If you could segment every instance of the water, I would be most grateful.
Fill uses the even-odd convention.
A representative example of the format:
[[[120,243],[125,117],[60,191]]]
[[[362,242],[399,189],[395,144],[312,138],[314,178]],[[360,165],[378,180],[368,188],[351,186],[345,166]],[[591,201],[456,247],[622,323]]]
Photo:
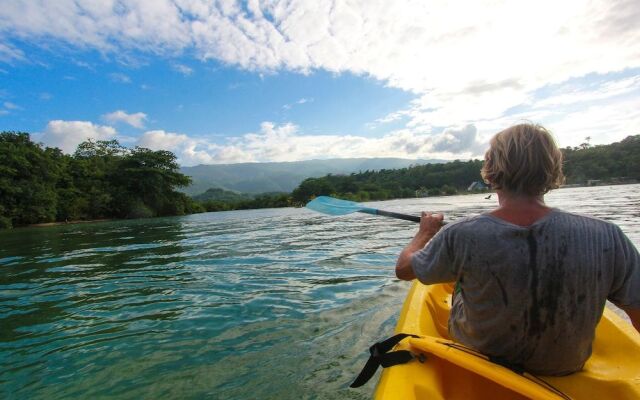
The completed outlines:
[[[285,399],[370,399],[375,383],[355,391],[347,388],[367,358],[366,350],[373,341],[391,335],[409,284],[394,279],[393,267],[397,254],[415,232],[416,224],[360,214],[330,218],[303,209],[277,209],[204,214],[184,217],[20,229],[0,233],[0,399],[138,398]],[[640,184],[608,187],[562,189],[547,195],[547,204],[571,211],[585,213],[617,222],[638,247],[640,243]],[[423,209],[445,213],[448,220],[489,210],[496,205],[495,195],[487,201],[484,194],[371,203],[373,207],[416,214]]]

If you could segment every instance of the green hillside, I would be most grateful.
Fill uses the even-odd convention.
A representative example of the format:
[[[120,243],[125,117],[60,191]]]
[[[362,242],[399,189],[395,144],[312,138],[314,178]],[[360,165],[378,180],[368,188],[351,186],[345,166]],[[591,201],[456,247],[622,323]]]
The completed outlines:
[[[180,172],[192,178],[191,185],[182,190],[189,195],[196,195],[214,187],[238,192],[254,194],[268,192],[290,192],[294,189],[305,179],[311,177],[319,177],[329,174],[348,174],[363,171],[375,171],[383,169],[394,169],[407,167],[413,165],[443,162],[439,160],[415,160],[395,158],[353,158],[347,159],[311,160],[306,161],[290,162],[248,163],[212,165],[200,165],[192,167],[182,167]]]

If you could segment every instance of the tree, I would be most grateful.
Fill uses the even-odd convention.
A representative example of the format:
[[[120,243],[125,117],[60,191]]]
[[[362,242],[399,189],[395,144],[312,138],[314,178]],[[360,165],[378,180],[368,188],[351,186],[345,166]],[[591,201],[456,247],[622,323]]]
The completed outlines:
[[[310,199],[322,195],[330,195],[336,191],[330,181],[331,179],[331,174],[324,178],[309,178],[303,181],[292,193],[293,200],[300,203],[305,203]]]
[[[175,188],[187,186],[191,182],[190,178],[178,172],[179,168],[174,154],[167,151],[153,151],[146,148],[136,147],[117,162],[118,175],[113,176],[113,181],[118,191],[117,212],[124,217],[130,214],[132,207],[142,205],[148,208],[154,216],[161,215],[180,215],[185,213],[186,205],[188,198],[184,195],[176,192]]]
[[[23,132],[1,132],[0,137],[0,203],[2,207],[3,218],[11,220],[12,226],[53,221],[56,216],[57,199],[55,186],[60,170],[56,160],[61,154],[59,150],[51,149],[44,149],[41,145],[33,143],[30,139],[28,134]]]
[[[190,184],[190,178],[178,172],[175,154],[165,151],[152,151],[144,148],[126,149],[115,140],[107,141],[87,141],[80,144],[73,156],[63,154],[60,149],[44,147],[31,141],[27,133],[17,132],[1,132],[0,137],[0,228],[43,222],[120,217],[142,217],[160,215],[179,215],[193,212],[202,211],[202,207],[175,188]]]

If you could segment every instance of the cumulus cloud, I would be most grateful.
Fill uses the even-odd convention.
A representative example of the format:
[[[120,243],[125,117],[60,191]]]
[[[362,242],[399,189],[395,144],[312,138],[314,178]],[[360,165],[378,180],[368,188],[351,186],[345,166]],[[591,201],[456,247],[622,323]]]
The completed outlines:
[[[462,127],[452,127],[445,129],[439,138],[435,142],[433,146],[433,151],[438,152],[448,152],[457,154],[466,152],[470,152],[476,155],[481,149],[480,145],[477,141],[477,129],[473,124],[469,124]]]
[[[144,123],[147,119],[147,114],[140,112],[129,114],[122,110],[118,110],[104,115],[103,114],[102,118],[109,123],[114,124],[120,122],[125,123],[133,127],[140,129],[144,129]]]
[[[640,3],[636,0],[584,0],[520,2],[481,0],[464,3],[465,13],[445,2],[401,1],[332,2],[274,0],[267,2],[247,2],[188,0],[124,0],[116,2],[76,1],[16,0],[3,4],[0,14],[0,59],[23,60],[25,55],[11,43],[12,38],[41,39],[45,46],[56,40],[118,56],[135,51],[171,56],[188,53],[202,60],[214,59],[230,65],[258,72],[290,70],[306,74],[319,69],[337,73],[348,72],[376,79],[387,85],[415,93],[416,99],[409,108],[379,121],[383,124],[400,116],[407,117],[407,129],[417,133],[474,123],[481,138],[486,135],[484,127],[502,121],[518,107],[529,107],[531,112],[554,112],[552,101],[540,105],[544,110],[533,110],[543,88],[577,78],[640,68]],[[124,84],[131,81],[126,75],[112,74],[111,78]],[[553,99],[567,105],[571,97]]]
[[[467,157],[477,156],[480,145],[475,136],[476,130],[474,126],[467,126],[461,129],[449,129],[435,136],[429,132],[417,132],[406,129],[393,132],[378,138],[350,135],[313,135],[303,134],[298,126],[290,123],[278,125],[271,122],[262,122],[259,131],[228,139],[222,144],[212,142],[206,138],[194,138],[187,135],[159,130],[145,132],[138,141],[137,145],[157,150],[167,150],[175,153],[180,164],[184,165],[279,161],[294,161],[312,159],[363,157],[436,158],[459,159],[461,154]]]
[[[503,89],[525,90],[591,72],[606,72],[636,66],[640,63],[637,45],[640,40],[640,26],[635,22],[640,14],[638,1],[577,0],[562,2],[544,0],[528,4],[487,0],[465,3],[465,13],[443,2],[395,1],[340,2],[335,4],[312,1],[290,1],[250,2],[246,5],[230,1],[208,2],[193,0],[162,0],[99,2],[84,0],[61,4],[43,0],[16,0],[4,5],[0,13],[0,31],[7,35],[12,32],[22,37],[51,37],[81,46],[89,46],[112,52],[133,49],[156,53],[175,54],[190,48],[201,58],[219,60],[253,70],[272,70],[282,68],[305,72],[315,69],[366,74],[400,88],[418,93],[436,92],[438,96],[449,96],[463,92],[474,94]]]
[[[73,153],[76,149],[78,144],[89,139],[100,140],[107,140],[114,139],[118,133],[114,128],[107,126],[96,125],[91,122],[85,121],[72,121],[54,120],[49,122],[40,140],[48,146],[61,148],[64,153]]]

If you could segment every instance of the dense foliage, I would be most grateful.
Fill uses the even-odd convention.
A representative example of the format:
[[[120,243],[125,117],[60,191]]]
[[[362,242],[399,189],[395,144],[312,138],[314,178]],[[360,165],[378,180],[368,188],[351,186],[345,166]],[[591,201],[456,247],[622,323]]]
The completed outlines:
[[[200,202],[200,205],[207,211],[220,211],[241,210],[250,209],[273,208],[290,207],[295,205],[292,201],[290,194],[286,193],[267,193],[248,198],[227,201],[221,200],[208,200]]]
[[[255,196],[244,193],[240,193],[219,188],[212,188],[203,193],[192,197],[196,201],[207,211],[223,211],[249,209],[270,208],[275,208],[292,206],[290,195],[287,193],[265,193]]]
[[[319,195],[328,195],[359,201],[455,194],[466,190],[473,181],[482,181],[479,172],[483,161],[475,160],[421,165],[398,169],[387,169],[340,175],[327,175],[323,177],[306,179],[291,193],[267,193],[255,196],[214,188],[192,199],[175,189],[189,185],[190,178],[179,172],[175,155],[167,151],[155,151],[138,147],[131,149],[123,147],[116,141],[87,141],[79,145],[74,155],[63,154],[60,149],[44,147],[31,141],[27,133],[1,132],[0,137],[0,229],[43,222],[180,215],[194,212],[299,206]],[[590,146],[588,141],[579,147],[562,149],[565,159],[564,170],[568,184],[587,184],[591,181],[614,182],[631,182],[640,180],[640,134],[609,145]]]
[[[1,132],[0,137],[0,228],[46,222],[114,218],[133,218],[184,214],[201,210],[200,206],[175,189],[189,184],[190,178],[179,173],[175,155],[166,151],[155,151],[138,147],[131,149],[123,148],[116,140],[106,141],[87,141],[79,145],[74,155],[65,155],[59,149],[44,147],[31,141],[27,133],[13,132]]]
[[[589,146],[588,141],[579,147],[563,149],[565,163],[563,168],[568,184],[584,184],[591,180],[599,180],[611,182],[640,180],[640,135],[634,135],[626,138],[620,142],[605,145]]]
[[[367,171],[355,174],[345,175],[330,175],[320,178],[311,178],[303,181],[299,187],[293,191],[292,197],[295,202],[303,203],[318,195],[336,195],[342,198],[359,201],[378,200],[447,194],[454,194],[461,190],[466,190],[473,181],[481,181],[480,172],[482,162],[478,160],[465,161],[456,161],[444,164],[429,164],[393,170],[383,170],[376,172]]]
[[[232,202],[236,202],[253,199],[251,195],[223,189],[219,188],[210,188],[205,192],[198,195],[192,196],[193,199],[200,202],[213,201]]]
[[[378,200],[424,196],[450,195],[462,192],[466,192],[471,183],[481,181],[480,170],[483,162],[477,160],[421,165],[398,169],[384,169],[376,172],[368,171],[346,175],[336,175],[330,174],[323,177],[306,179],[288,196],[283,194],[273,195],[264,195],[251,201],[239,199],[233,199],[226,201],[219,197],[204,203],[205,208],[210,211],[252,208],[299,206],[319,195],[328,195],[358,201]],[[568,184],[586,184],[596,179],[604,183],[631,182],[640,180],[640,135],[628,137],[621,142],[608,145],[590,146],[588,142],[578,147],[562,149],[565,161],[564,170]],[[213,191],[220,195],[226,191],[219,189]]]

